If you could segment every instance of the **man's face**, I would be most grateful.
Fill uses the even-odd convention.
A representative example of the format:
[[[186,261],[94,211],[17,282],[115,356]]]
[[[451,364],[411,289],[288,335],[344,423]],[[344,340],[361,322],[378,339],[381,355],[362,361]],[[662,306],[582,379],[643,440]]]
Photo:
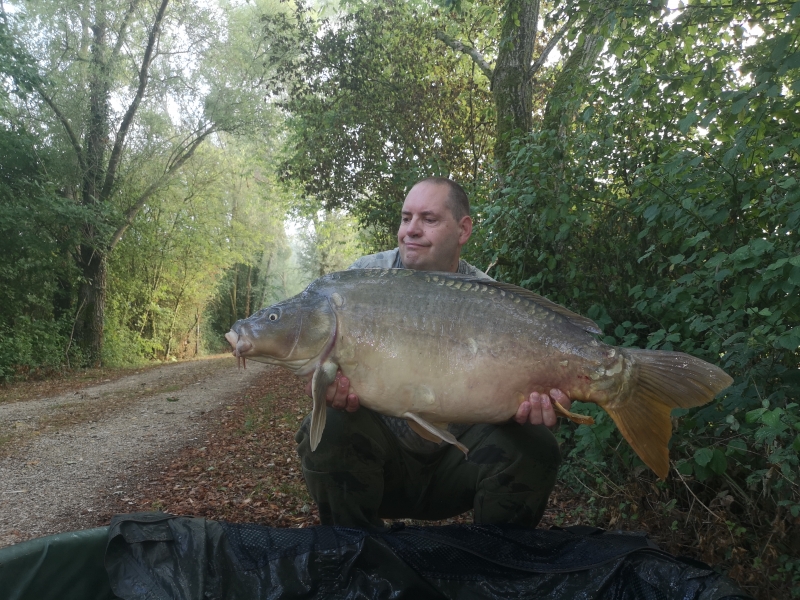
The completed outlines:
[[[457,222],[448,204],[449,186],[429,182],[418,184],[411,189],[404,202],[401,214],[401,222],[398,232],[398,241],[401,258],[406,268],[428,271],[457,271],[461,247],[465,244],[471,234],[472,222],[470,216],[465,216]]]

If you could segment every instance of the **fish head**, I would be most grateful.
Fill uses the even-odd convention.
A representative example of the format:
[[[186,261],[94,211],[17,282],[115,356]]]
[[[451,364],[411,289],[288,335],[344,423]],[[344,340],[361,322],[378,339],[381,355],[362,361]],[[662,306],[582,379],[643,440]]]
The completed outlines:
[[[232,347],[234,355],[238,357],[286,367],[299,375],[304,375],[312,370],[320,358],[326,354],[335,340],[336,318],[328,298],[322,295],[306,291],[297,296],[258,311],[248,318],[237,321],[225,336]]]

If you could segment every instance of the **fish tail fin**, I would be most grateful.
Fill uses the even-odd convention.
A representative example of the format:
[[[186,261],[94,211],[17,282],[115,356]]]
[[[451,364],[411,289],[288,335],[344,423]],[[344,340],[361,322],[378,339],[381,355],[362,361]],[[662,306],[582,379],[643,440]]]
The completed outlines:
[[[669,458],[668,443],[672,433],[670,414],[673,408],[689,408],[706,404],[734,381],[721,368],[685,353],[624,348],[619,348],[630,365],[630,373],[628,381],[619,397],[602,406],[612,418],[622,434],[642,460],[663,480],[669,472]]]

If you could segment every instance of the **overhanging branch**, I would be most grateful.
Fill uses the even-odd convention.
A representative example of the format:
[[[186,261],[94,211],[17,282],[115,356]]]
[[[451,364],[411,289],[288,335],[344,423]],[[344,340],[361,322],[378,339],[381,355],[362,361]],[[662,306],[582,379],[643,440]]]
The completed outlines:
[[[112,61],[115,61],[118,57],[125,40],[127,29],[138,6],[140,0],[131,0],[128,8],[122,19],[117,35],[117,40],[112,55]]]
[[[110,252],[120,240],[125,232],[133,222],[138,213],[152,196],[156,192],[172,179],[177,172],[193,155],[197,149],[207,137],[217,130],[213,125],[200,134],[171,160],[162,175],[147,187],[137,199],[135,203],[126,211],[123,223],[115,232],[110,242],[108,250]]]
[[[548,43],[537,60],[531,65],[529,72],[528,79],[532,79],[538,71],[544,64],[548,56],[553,49],[559,42],[574,23],[575,19],[571,18],[564,24],[548,42]]]
[[[493,70],[478,50],[458,40],[452,38],[443,32],[438,31],[433,35],[438,39],[457,52],[463,52],[470,56],[475,63],[481,70],[487,78],[491,80],[493,75]]]
[[[35,90],[43,100],[51,109],[64,128],[76,155],[79,167],[83,174],[86,170],[86,165],[83,153],[83,149],[67,118],[59,109],[40,84],[35,84]]]
[[[160,34],[162,24],[169,0],[161,0],[151,28],[139,72],[139,83],[136,93],[121,122],[110,157],[100,198],[105,199],[109,197],[115,181],[117,169],[120,162],[125,140],[146,89],[149,78],[149,69],[154,56],[155,46]]]

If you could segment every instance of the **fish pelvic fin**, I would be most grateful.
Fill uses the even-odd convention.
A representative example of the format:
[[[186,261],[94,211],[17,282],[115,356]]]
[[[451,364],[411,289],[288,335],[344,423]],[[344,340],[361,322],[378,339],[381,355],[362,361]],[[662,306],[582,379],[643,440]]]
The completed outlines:
[[[552,404],[554,410],[562,416],[579,425],[593,425],[595,422],[593,417],[585,415],[574,413],[564,408],[559,402],[553,401]]]
[[[416,433],[425,439],[435,442],[444,442],[449,443],[455,446],[464,453],[465,457],[468,456],[469,449],[457,440],[453,434],[432,424],[412,412],[407,412],[402,416],[407,419],[410,427]]]
[[[334,382],[338,368],[337,364],[331,361],[324,361],[318,365],[312,377],[312,391],[313,407],[311,416],[310,435],[310,444],[312,452],[316,449],[321,439],[326,422],[326,392],[330,384]]]
[[[603,406],[614,421],[622,434],[642,460],[649,467],[664,481],[669,471],[669,456],[668,443],[672,433],[671,410],[675,408],[690,408],[706,404],[734,381],[720,368],[700,359],[683,353],[675,352],[619,348],[631,365],[629,380],[619,397]]]

